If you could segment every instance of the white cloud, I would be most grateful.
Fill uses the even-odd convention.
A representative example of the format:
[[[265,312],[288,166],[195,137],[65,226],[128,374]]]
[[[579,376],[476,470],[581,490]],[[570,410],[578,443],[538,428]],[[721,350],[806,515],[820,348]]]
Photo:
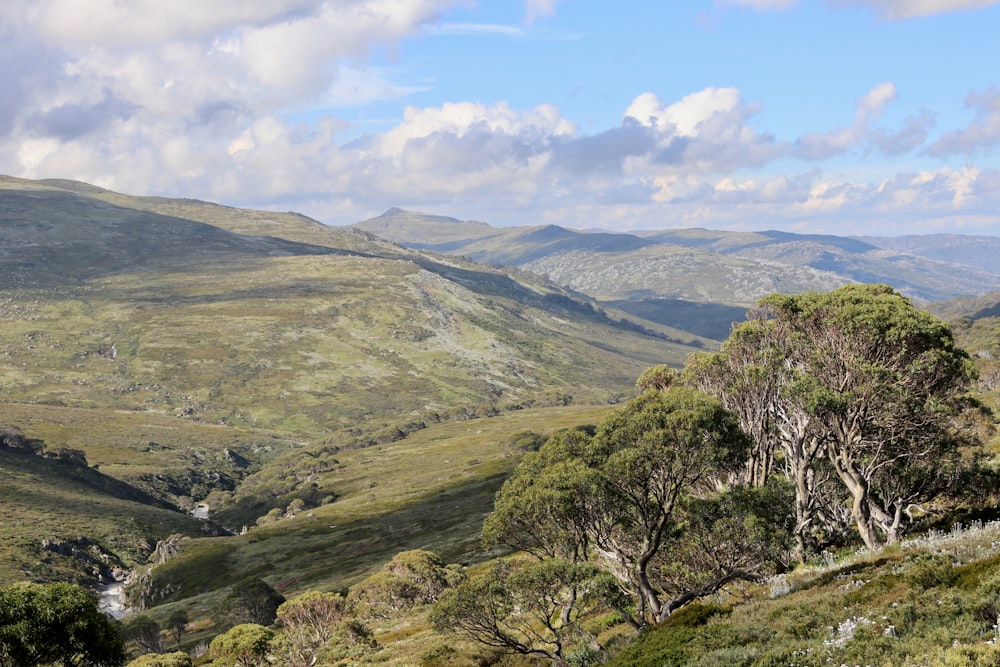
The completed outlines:
[[[945,133],[928,148],[928,153],[935,156],[945,156],[958,154],[971,155],[987,150],[1000,144],[1000,90],[990,89],[983,92],[972,91],[965,97],[965,107],[974,110],[975,117],[966,128]]]
[[[856,107],[854,120],[851,126],[828,132],[807,134],[796,140],[796,151],[803,158],[813,160],[824,159],[844,153],[856,146],[866,139],[873,123],[880,117],[889,103],[898,97],[895,86],[889,81],[875,87],[860,99]]]
[[[880,176],[874,183],[810,171],[794,174],[796,156],[818,161],[853,150],[899,156],[926,144],[934,116],[923,110],[892,130],[877,125],[898,92],[892,83],[880,84],[859,99],[849,126],[805,135],[792,145],[759,128],[758,108],[733,87],[711,87],[669,100],[650,92],[637,95],[611,127],[586,132],[550,103],[518,109],[505,102],[456,101],[428,107],[411,106],[389,129],[358,138],[360,123],[349,130],[330,111],[408,95],[426,88],[398,83],[399,70],[368,66],[370,49],[396,45],[408,35],[447,32],[524,34],[529,28],[474,24],[438,24],[438,13],[459,0],[219,0],[193,12],[191,0],[166,3],[155,0],[12,0],[0,9],[0,68],[5,74],[5,95],[0,97],[0,165],[22,177],[72,177],[126,192],[191,196],[241,205],[299,210],[330,222],[349,223],[395,205],[503,222],[529,222],[544,215],[576,226],[696,224],[769,227],[853,220],[974,220],[1000,208],[1000,178],[995,171],[954,168]],[[942,134],[928,150],[933,156],[969,155],[1000,145],[1000,92],[971,92],[965,102],[975,115],[968,127]],[[529,20],[556,10],[552,0],[524,4]],[[787,8],[787,0],[730,0],[762,10]]]
[[[759,166],[781,155],[786,148],[774,142],[773,136],[758,134],[747,121],[757,110],[755,106],[743,104],[739,91],[734,88],[706,88],[671,104],[663,104],[653,93],[645,93],[635,98],[623,115],[623,123],[635,122],[654,131],[657,143],[656,152],[647,157],[652,158],[634,161],[633,169],[642,169],[654,166],[692,169],[704,171]]]
[[[43,0],[33,4],[28,19],[48,42],[73,50],[98,45],[115,49],[135,47],[142,47],[179,40],[201,39],[215,34],[219,31],[253,27],[312,13],[318,4],[309,0],[214,0],[208,3],[198,0],[172,0],[168,3],[157,0]]]
[[[846,4],[859,5],[867,7],[884,17],[892,20],[918,18],[949,12],[987,8],[999,4],[1000,0],[832,0],[832,4]]]
[[[530,24],[538,18],[542,16],[550,16],[555,14],[555,10],[556,4],[561,0],[525,0],[525,22]]]
[[[716,0],[716,4],[732,6],[743,6],[752,8],[758,11],[773,10],[781,10],[791,8],[797,4],[797,0]]]

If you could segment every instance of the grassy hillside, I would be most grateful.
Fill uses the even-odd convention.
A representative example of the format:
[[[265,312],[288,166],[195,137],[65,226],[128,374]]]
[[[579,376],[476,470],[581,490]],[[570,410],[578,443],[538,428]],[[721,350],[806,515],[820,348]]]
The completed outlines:
[[[470,265],[399,250],[375,254],[380,244],[342,231],[329,233],[298,217],[279,219],[289,238],[310,235],[321,244],[239,234],[211,225],[118,207],[70,193],[9,190],[1,227],[9,242],[31,250],[6,256],[0,264],[12,279],[0,293],[0,314],[4,319],[0,378],[8,401],[87,407],[142,409],[214,423],[232,423],[316,434],[372,422],[379,429],[388,414],[422,417],[460,406],[532,401],[560,391],[581,400],[600,400],[627,386],[644,366],[664,361],[681,363],[691,348],[629,330],[563,290]],[[242,219],[240,212],[209,206],[205,217]],[[18,215],[46,221],[27,229]],[[366,251],[338,246],[345,238]]]
[[[531,409],[497,417],[434,425],[397,442],[361,450],[331,451],[316,447],[304,450],[248,480],[248,486],[269,484],[268,476],[295,465],[295,474],[306,477],[324,493],[336,493],[336,501],[300,512],[284,513],[240,536],[184,540],[181,555],[152,570],[153,588],[177,590],[167,601],[196,596],[251,575],[263,577],[287,596],[310,589],[341,590],[361,579],[400,551],[417,548],[433,550],[451,563],[483,558],[478,538],[483,518],[492,510],[493,494],[524,452],[520,443],[527,433],[546,434],[583,423],[597,423],[611,410],[609,406]],[[218,515],[218,520],[238,527],[243,517],[238,507]]]
[[[1000,663],[997,616],[1000,611],[997,540],[1000,525],[980,524],[919,538],[880,554],[862,553],[799,569],[760,586],[746,588],[739,596],[724,597],[686,609],[633,643],[610,664],[625,667],[681,665],[703,666],[812,665],[824,664],[973,667]]]
[[[337,478],[320,494],[313,476],[332,473],[318,462],[332,451],[365,449],[370,454],[421,429],[496,414],[524,415],[524,408],[601,405],[631,393],[638,373],[654,363],[682,364],[690,352],[712,342],[674,329],[608,309],[529,274],[488,269],[459,259],[408,250],[362,232],[332,229],[298,215],[247,211],[197,201],[129,197],[76,182],[5,179],[0,179],[0,420],[54,446],[78,449],[102,472],[185,508],[204,500],[236,529],[296,499],[315,507],[345,494]],[[147,536],[153,542],[175,530],[165,525]],[[26,523],[21,539],[33,539]]]
[[[142,563],[159,538],[174,533],[194,536],[203,535],[206,524],[162,505],[144,493],[81,463],[63,458],[45,458],[32,453],[0,446],[0,503],[4,510],[0,523],[0,584],[21,580],[94,582],[98,580],[109,581],[117,573]]]

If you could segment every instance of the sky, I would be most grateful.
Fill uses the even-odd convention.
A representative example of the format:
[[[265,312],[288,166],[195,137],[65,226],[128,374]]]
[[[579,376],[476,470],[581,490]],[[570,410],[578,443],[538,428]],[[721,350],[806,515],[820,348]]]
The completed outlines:
[[[299,212],[332,225],[352,224],[394,207],[503,225],[557,224],[573,228],[623,231],[693,227],[861,235],[952,233],[1000,235],[1000,0],[211,0],[3,0],[0,17],[0,173],[26,178],[71,178],[130,194],[197,198],[240,207]]]

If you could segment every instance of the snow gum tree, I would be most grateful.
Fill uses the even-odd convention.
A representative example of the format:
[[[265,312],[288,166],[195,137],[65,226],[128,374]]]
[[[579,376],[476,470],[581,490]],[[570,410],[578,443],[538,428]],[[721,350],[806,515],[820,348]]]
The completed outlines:
[[[689,387],[651,388],[605,419],[594,431],[579,429],[554,434],[537,452],[528,454],[498,493],[494,511],[484,524],[483,538],[487,546],[502,544],[531,554],[539,560],[596,565],[602,574],[582,587],[638,629],[663,620],[676,609],[735,580],[756,578],[775,562],[774,552],[746,546],[765,533],[781,543],[788,530],[775,526],[772,509],[760,514],[751,499],[764,491],[753,489],[737,497],[720,491],[744,463],[749,442],[733,415],[714,398]],[[560,595],[562,619],[571,618],[580,598],[579,592],[565,587]]]
[[[850,285],[827,294],[809,293],[792,296],[774,295],[761,300],[762,315],[782,324],[776,329],[788,342],[788,364],[799,377],[799,399],[812,419],[811,430],[823,444],[828,461],[850,495],[852,514],[862,541],[872,550],[899,540],[906,509],[939,493],[948,481],[948,473],[957,463],[957,440],[950,425],[961,408],[960,398],[976,372],[967,354],[956,346],[948,325],[921,310],[887,285]]]
[[[918,308],[887,285],[850,285],[832,292],[774,295],[761,299],[747,322],[737,327],[718,353],[694,359],[685,374],[697,386],[717,396],[738,415],[742,426],[755,440],[754,452],[777,446],[781,451],[786,474],[796,489],[796,531],[801,549],[816,521],[832,525],[845,497],[859,536],[871,550],[900,540],[908,507],[934,497],[947,487],[958,464],[958,439],[953,424],[962,407],[962,397],[975,372],[967,354],[956,346],[949,326]],[[759,469],[766,456],[762,453],[748,461],[748,470]],[[760,475],[750,473],[747,480],[757,483]],[[831,495],[831,480],[842,490]]]

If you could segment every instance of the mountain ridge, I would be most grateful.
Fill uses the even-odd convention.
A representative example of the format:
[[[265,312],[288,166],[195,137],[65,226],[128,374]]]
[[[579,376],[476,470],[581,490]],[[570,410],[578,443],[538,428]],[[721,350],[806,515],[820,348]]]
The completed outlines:
[[[393,208],[376,218],[358,223],[353,227],[370,230],[389,240],[411,247],[433,246],[439,252],[468,256],[479,262],[516,266],[546,275],[555,282],[605,300],[644,298],[686,299],[747,306],[766,293],[833,289],[849,282],[885,282],[924,302],[1000,289],[1000,260],[961,264],[952,252],[950,262],[937,259],[944,251],[934,252],[909,241],[912,253],[895,249],[887,240],[879,245],[876,237],[843,237],[821,234],[798,234],[774,230],[758,232],[729,232],[700,229],[655,230],[638,233],[585,232],[551,225],[498,228],[466,225],[451,218],[449,242],[435,245],[421,240],[436,237],[435,217]]]

